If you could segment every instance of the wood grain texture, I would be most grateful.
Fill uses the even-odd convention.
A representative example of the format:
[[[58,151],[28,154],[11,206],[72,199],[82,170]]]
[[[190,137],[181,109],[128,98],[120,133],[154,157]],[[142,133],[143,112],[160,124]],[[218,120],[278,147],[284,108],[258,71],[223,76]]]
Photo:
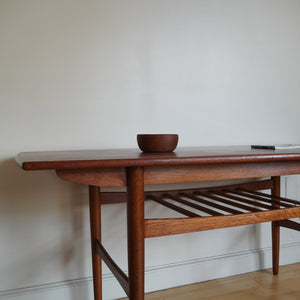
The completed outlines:
[[[273,181],[269,179],[263,180],[251,182],[236,184],[229,185],[225,186],[221,185],[213,188],[214,191],[221,191],[225,188],[233,189],[237,187],[244,188],[248,190],[270,190],[273,186]],[[127,192],[101,192],[101,204],[126,203],[127,201]],[[165,190],[161,191],[157,191],[145,192],[145,200],[149,200],[146,195],[154,195],[158,197],[168,192],[170,190]],[[172,192],[176,193],[184,191],[188,193],[189,192],[198,190],[199,189],[188,189],[174,190],[173,188]],[[212,189],[208,187],[206,188],[200,188],[199,190],[206,192]],[[270,206],[265,206],[261,206],[267,208]]]
[[[75,183],[91,185],[105,187],[118,187],[126,185],[126,173],[124,168],[97,168],[93,169],[86,169],[64,170],[57,170],[56,172],[59,177],[64,180]]]
[[[235,179],[266,177],[276,175],[281,175],[296,174],[300,173],[300,161],[280,161],[278,162],[242,163],[226,164],[214,164],[192,165],[164,166],[153,166],[144,168],[144,181],[146,185],[157,184],[190,182]],[[126,173],[125,168],[115,167],[117,168],[97,168],[93,169],[57,170],[57,174],[61,179],[77,183],[107,187],[126,186]]]
[[[272,270],[268,269],[260,271],[247,273],[214,280],[182,286],[170,289],[152,292],[145,295],[145,300],[231,300],[295,300],[299,299],[300,291],[300,287],[299,283],[300,279],[300,264],[294,264],[292,265],[282,266],[280,270],[280,276],[272,276]],[[124,298],[119,300],[129,300]]]
[[[97,241],[101,241],[101,199],[100,188],[95,186],[89,186],[89,197],[90,219],[91,241],[92,262],[93,272],[94,300],[102,300],[102,265],[101,258],[97,254]]]
[[[279,271],[279,262],[280,242],[280,226],[278,222],[279,218],[278,220],[274,220],[271,224],[272,236],[272,255],[273,275],[277,275]],[[272,177],[273,183],[274,181],[274,186],[272,190],[271,191],[271,195],[276,197],[280,197],[281,194],[280,177],[278,176],[274,177]],[[277,202],[273,202],[272,206],[275,208],[279,208],[281,204]]]
[[[118,269],[101,248],[101,197],[98,186],[127,186],[128,265],[128,291],[130,300],[144,300],[144,238],[154,237],[236,226],[272,221],[273,255],[273,272],[277,275],[279,264],[279,235],[280,221],[300,216],[300,207],[290,207],[292,203],[285,204],[286,208],[279,208],[281,199],[264,199],[270,206],[270,210],[247,213],[239,213],[248,206],[239,203],[235,210],[226,206],[234,199],[222,200],[220,204],[210,202],[218,202],[218,196],[213,196],[208,199],[201,198],[200,202],[228,212],[235,213],[235,215],[216,215],[215,209],[212,216],[164,219],[150,219],[144,220],[144,184],[160,184],[249,178],[268,177],[272,176],[272,196],[280,197],[280,184],[278,175],[300,174],[300,149],[286,150],[255,150],[248,147],[218,147],[178,148],[174,153],[143,153],[136,149],[68,151],[34,152],[20,153],[15,159],[24,170],[56,170],[59,177],[65,180],[89,185],[90,195],[91,236],[95,300],[101,300],[101,260],[97,252],[104,256],[114,271]],[[126,279],[121,272],[117,272],[117,276],[123,280],[126,289]],[[282,224],[296,228],[299,227],[283,221]],[[260,198],[257,194],[251,199]],[[203,196],[197,194],[197,199]],[[158,193],[154,197],[161,197]],[[218,191],[224,193],[227,191]]]
[[[271,161],[271,162],[249,163],[213,164],[191,165],[167,166],[157,166],[145,167],[145,184],[163,184],[172,183],[191,182],[204,181],[219,180],[236,179],[249,178],[266,177],[279,175],[298,174],[300,173],[300,161]]]
[[[128,267],[129,289],[129,296],[130,300],[144,300],[144,294],[144,244],[144,191],[143,168],[139,167],[127,169],[127,187],[128,191],[127,212],[127,219],[128,251]]]
[[[205,217],[186,218],[154,219],[149,219],[145,220],[145,237],[148,238],[169,235],[180,234],[184,233],[223,228],[259,223],[271,221],[281,220],[299,217],[300,213],[300,207],[296,207],[294,208],[286,208],[278,210],[266,211],[262,212],[233,215]]]
[[[95,168],[114,167],[131,167],[136,166],[179,165],[204,164],[225,164],[253,162],[290,161],[300,161],[300,149],[286,150],[265,150],[253,149],[249,146],[229,146],[227,147],[205,147],[177,148],[173,153],[143,153],[137,149],[118,149],[96,150],[51,151],[33,152],[23,152],[18,154],[16,158],[17,163],[25,170],[46,170]]]

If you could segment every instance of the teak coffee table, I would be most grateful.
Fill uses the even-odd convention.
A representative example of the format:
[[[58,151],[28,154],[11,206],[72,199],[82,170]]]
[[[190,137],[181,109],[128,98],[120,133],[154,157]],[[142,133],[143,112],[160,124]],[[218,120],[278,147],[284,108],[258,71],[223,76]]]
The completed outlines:
[[[102,299],[101,259],[107,264],[131,300],[144,300],[144,239],[155,237],[272,221],[273,274],[277,274],[279,266],[279,231],[281,226],[300,231],[300,224],[287,219],[300,217],[300,202],[280,197],[280,175],[300,174],[300,150],[254,150],[249,147],[202,147],[200,148],[178,148],[174,153],[150,154],[141,152],[137,149],[69,151],[25,152],[18,154],[16,160],[24,170],[54,170],[62,180],[89,185],[91,241],[95,300]],[[128,276],[119,268],[107,252],[101,242],[101,204],[122,202],[127,201],[128,265]],[[170,191],[144,192],[144,185],[221,180],[253,178],[253,182],[222,187]],[[144,219],[144,200],[154,201],[180,213],[184,217]],[[100,192],[100,187],[120,187],[127,186],[127,193]],[[271,194],[261,193],[261,190],[271,190]]]

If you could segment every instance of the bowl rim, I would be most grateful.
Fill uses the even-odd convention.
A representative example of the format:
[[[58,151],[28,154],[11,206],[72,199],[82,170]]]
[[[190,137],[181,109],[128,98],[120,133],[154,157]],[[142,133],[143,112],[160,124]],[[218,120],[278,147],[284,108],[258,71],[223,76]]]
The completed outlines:
[[[137,134],[137,136],[178,136],[178,134]]]

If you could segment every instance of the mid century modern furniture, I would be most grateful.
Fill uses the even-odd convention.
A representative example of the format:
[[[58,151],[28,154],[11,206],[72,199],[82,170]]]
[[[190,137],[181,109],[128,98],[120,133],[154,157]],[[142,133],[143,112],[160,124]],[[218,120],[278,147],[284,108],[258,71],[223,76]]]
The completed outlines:
[[[280,175],[300,174],[300,150],[254,150],[249,147],[203,147],[201,148],[179,148],[173,153],[151,154],[143,153],[136,149],[72,151],[36,152],[20,153],[15,159],[24,170],[54,170],[62,180],[89,185],[91,239],[94,283],[94,296],[96,300],[102,299],[101,282],[101,259],[107,264],[131,300],[144,300],[144,239],[154,237],[258,223],[272,221],[273,273],[277,275],[279,266],[279,231],[281,226],[300,231],[300,225],[288,219],[300,217],[300,202],[280,197]],[[101,243],[101,204],[122,202],[127,201],[128,257],[128,277],[114,262]],[[253,182],[223,187],[187,190],[148,192],[144,191],[144,185],[234,179],[253,178]],[[144,200],[154,201],[182,214],[183,218],[166,218],[144,219]],[[99,187],[117,187],[126,185],[127,193],[102,193]],[[261,192],[266,189],[271,189],[271,194]]]

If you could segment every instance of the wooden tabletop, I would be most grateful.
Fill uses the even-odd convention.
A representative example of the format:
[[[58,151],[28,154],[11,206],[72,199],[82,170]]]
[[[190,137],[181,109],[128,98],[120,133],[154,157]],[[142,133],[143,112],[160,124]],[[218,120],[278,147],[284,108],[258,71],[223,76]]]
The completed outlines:
[[[249,146],[228,146],[224,147],[203,147],[177,148],[173,153],[144,153],[137,149],[76,150],[68,151],[53,151],[31,152],[22,152],[17,155],[16,160],[21,167],[25,170],[57,170],[72,169],[95,168],[118,167],[148,166],[163,165],[205,164],[220,163],[230,163],[272,161],[285,161],[300,160],[300,149],[280,150],[269,150],[253,149]]]

